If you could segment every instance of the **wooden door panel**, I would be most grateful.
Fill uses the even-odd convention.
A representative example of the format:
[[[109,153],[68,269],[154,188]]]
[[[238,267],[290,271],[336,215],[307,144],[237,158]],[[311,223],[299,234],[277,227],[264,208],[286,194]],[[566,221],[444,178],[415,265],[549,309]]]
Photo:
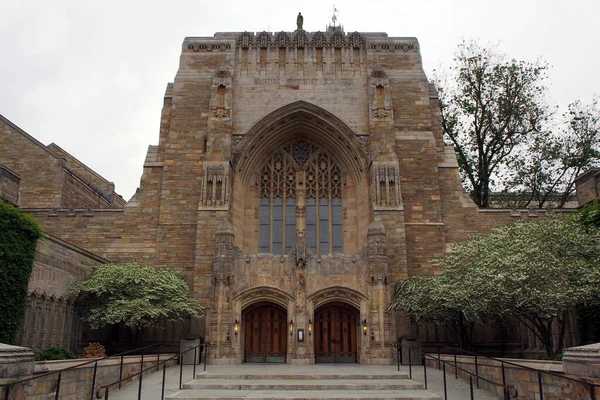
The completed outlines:
[[[287,315],[284,311],[272,306],[261,306],[245,312],[245,327],[244,358],[245,362],[254,363],[261,363],[265,362],[284,363],[287,351],[287,338],[285,334],[286,319]]]
[[[315,318],[315,356],[316,362],[322,363],[353,362],[357,362],[357,313],[354,311],[339,305],[331,305],[317,311]]]

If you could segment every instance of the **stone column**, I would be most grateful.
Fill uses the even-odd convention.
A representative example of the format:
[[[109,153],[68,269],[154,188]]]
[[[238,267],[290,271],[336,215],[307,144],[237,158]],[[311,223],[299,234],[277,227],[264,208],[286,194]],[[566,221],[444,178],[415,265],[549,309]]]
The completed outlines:
[[[207,329],[209,333],[208,337],[211,342],[211,357],[216,364],[228,364],[241,359],[239,338],[241,335],[235,335],[233,331],[234,327],[234,319],[232,313],[232,308],[230,291],[235,279],[233,275],[234,251],[234,234],[232,224],[227,221],[223,221],[218,224],[215,236],[216,246],[213,256],[213,302],[212,302],[210,323]]]
[[[369,285],[370,303],[369,312],[367,316],[361,315],[361,319],[367,319],[367,334],[369,342],[368,349],[369,354],[368,359],[370,363],[381,364],[388,364],[392,362],[392,342],[390,314],[387,312],[388,300],[388,278],[387,235],[384,227],[381,222],[375,221],[370,224],[367,235],[367,281]]]

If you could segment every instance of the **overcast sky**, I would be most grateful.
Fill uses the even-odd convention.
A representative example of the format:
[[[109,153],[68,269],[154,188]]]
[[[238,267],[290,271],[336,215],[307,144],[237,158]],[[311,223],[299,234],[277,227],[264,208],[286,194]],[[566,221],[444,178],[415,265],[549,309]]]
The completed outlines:
[[[211,36],[216,32],[269,31],[294,30],[297,12],[301,11],[304,17],[304,29],[310,31],[325,30],[334,3],[313,0],[299,1],[165,0],[161,1],[93,0],[0,0],[0,113],[44,144],[56,143],[109,180],[115,182],[117,192],[129,200],[139,183],[148,144],[157,144],[162,100],[167,82],[173,81],[178,67],[181,44],[185,36]],[[457,45],[463,37],[498,42],[500,50],[514,58],[533,61],[541,57],[550,64],[550,96],[563,110],[567,104],[578,99],[589,102],[594,94],[600,94],[600,22],[600,0],[413,0],[375,1],[336,1],[340,21],[347,32],[387,32],[389,36],[414,36],[419,39],[426,74],[440,65],[449,64]]]

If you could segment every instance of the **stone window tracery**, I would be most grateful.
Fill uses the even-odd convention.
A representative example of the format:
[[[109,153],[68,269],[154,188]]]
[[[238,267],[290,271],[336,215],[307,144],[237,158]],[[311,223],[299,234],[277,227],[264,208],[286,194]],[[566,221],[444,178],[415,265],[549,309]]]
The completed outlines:
[[[278,254],[284,254],[292,250],[297,234],[301,231],[312,251],[318,254],[342,252],[343,248],[342,241],[343,236],[342,225],[342,172],[330,155],[308,142],[300,140],[282,147],[265,163],[259,173],[259,252]]]

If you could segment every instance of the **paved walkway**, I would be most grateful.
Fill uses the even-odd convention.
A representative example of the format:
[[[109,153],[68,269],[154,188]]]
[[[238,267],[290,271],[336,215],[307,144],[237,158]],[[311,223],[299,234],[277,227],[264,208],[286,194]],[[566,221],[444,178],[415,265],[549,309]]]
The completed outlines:
[[[397,371],[396,366],[368,366],[353,364],[295,366],[282,364],[270,365],[243,364],[234,366],[224,366],[208,365],[206,374],[293,374],[311,373],[316,374],[335,373],[343,369],[345,373],[349,371],[364,374],[389,374]],[[141,399],[146,400],[161,400],[162,371],[143,377]],[[470,399],[469,383],[459,379],[455,379],[453,375],[447,373],[447,385],[448,395],[447,400],[466,400]],[[166,369],[165,393],[164,397],[177,393],[179,389],[179,366],[173,366]],[[441,371],[433,368],[427,368],[428,390],[443,397],[443,380]],[[138,398],[138,381],[126,385],[121,390],[109,392],[110,400],[133,400]],[[474,398],[478,400],[496,400],[501,398],[488,392],[474,389]],[[182,383],[191,381],[193,377],[193,367],[187,364],[183,369]],[[412,380],[423,383],[423,367],[413,366]],[[196,374],[203,373],[203,366],[196,366]],[[401,366],[401,372],[408,375],[408,366]]]

